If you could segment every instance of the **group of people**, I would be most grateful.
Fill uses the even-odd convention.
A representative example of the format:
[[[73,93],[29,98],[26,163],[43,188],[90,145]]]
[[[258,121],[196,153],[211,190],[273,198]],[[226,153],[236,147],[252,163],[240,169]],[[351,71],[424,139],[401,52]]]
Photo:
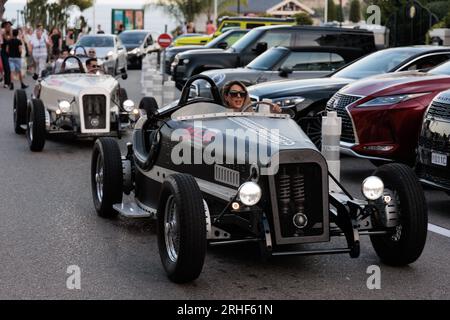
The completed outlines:
[[[184,24],[178,27],[177,28],[174,33],[176,37],[177,36],[184,34],[190,34],[197,33],[196,28],[194,22],[185,22]],[[213,35],[216,31],[217,30],[212,20],[208,20],[206,23],[205,29],[205,33],[209,35]]]
[[[25,27],[14,29],[12,27],[12,23],[8,21],[1,22],[0,39],[0,50],[2,71],[3,87],[11,90],[15,89],[13,79],[18,78],[22,89],[28,87],[23,81],[23,76],[26,71],[30,73],[39,74],[45,69],[48,62],[54,61],[61,57],[64,53],[67,54],[70,47],[74,45],[77,40],[73,29],[68,29],[64,38],[61,31],[56,27],[52,28],[50,33],[45,30],[41,24],[37,24],[35,29],[29,27]]]

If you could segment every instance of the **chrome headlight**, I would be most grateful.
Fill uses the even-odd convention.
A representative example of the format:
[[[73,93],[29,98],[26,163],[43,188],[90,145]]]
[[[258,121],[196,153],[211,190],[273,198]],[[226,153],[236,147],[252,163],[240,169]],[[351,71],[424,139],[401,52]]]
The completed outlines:
[[[379,178],[375,176],[370,176],[363,181],[362,186],[362,192],[367,199],[370,200],[376,200],[380,198],[383,194],[384,190],[384,185],[383,181]]]
[[[285,107],[294,106],[306,100],[304,97],[296,96],[292,96],[294,97],[288,97],[273,99],[273,103],[277,104],[281,107]]]
[[[393,105],[408,100],[419,97],[430,93],[418,93],[416,94],[411,94],[397,95],[378,97],[368,101],[362,104],[357,106],[358,107],[367,107],[386,106]]]
[[[189,63],[191,61],[188,59],[183,59],[182,63],[183,61],[183,65],[184,63],[185,65]]]
[[[59,101],[58,105],[59,109],[61,112],[62,113],[68,113],[70,111],[71,105],[69,101],[65,100],[60,100],[62,101]]]
[[[135,105],[133,101],[128,99],[123,102],[123,109],[127,112],[132,112],[135,107]]]
[[[136,48],[132,50],[131,49],[130,54],[136,54],[136,55],[140,54],[141,51],[140,48]]]
[[[240,186],[238,193],[239,200],[245,205],[248,206],[254,206],[260,201],[262,193],[261,189],[257,183],[253,182],[246,182]]]

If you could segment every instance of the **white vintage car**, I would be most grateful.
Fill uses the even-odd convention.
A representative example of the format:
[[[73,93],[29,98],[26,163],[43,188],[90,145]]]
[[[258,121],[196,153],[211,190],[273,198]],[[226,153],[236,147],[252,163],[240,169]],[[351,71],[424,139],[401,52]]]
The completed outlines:
[[[88,74],[81,60],[75,56],[69,56],[64,60],[58,73],[53,72],[44,74],[36,83],[31,99],[27,99],[26,90],[16,90],[14,97],[14,127],[17,134],[25,133],[31,150],[40,151],[44,148],[46,136],[50,134],[64,134],[77,138],[116,137],[120,138],[123,132],[133,124],[139,113],[133,101],[128,99],[125,89],[120,87],[117,78],[99,71],[95,74]],[[73,68],[74,60],[78,67]],[[122,74],[122,78],[126,79],[126,74]],[[65,67],[70,65],[70,69]]]

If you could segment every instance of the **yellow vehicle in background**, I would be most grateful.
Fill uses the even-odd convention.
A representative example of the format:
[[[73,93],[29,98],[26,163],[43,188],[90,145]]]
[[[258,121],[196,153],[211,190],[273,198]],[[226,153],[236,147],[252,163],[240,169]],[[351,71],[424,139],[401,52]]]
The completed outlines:
[[[226,17],[219,18],[217,31],[212,35],[203,35],[197,36],[181,37],[175,40],[173,46],[198,45],[205,45],[216,37],[227,31],[231,28],[252,29],[258,27],[274,25],[293,25],[297,22],[292,18],[278,18],[256,17]]]

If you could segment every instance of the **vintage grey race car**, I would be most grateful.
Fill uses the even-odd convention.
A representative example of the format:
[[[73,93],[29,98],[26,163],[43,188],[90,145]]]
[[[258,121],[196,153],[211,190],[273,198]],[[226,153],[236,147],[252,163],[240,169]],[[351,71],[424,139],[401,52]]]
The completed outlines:
[[[214,245],[254,242],[258,244],[263,256],[326,254],[348,253],[353,259],[360,255],[360,235],[369,235],[376,252],[383,262],[392,265],[404,265],[414,262],[421,255],[427,237],[427,209],[424,194],[420,184],[410,168],[399,164],[391,164],[380,167],[361,184],[365,200],[354,199],[329,172],[326,160],[296,123],[287,115],[270,113],[268,102],[255,102],[241,112],[232,112],[224,107],[216,85],[211,79],[199,74],[187,82],[179,102],[159,109],[154,98],[144,97],[139,106],[147,112],[135,124],[132,142],[128,144],[128,153],[122,156],[116,140],[104,137],[95,142],[91,164],[91,177],[94,206],[100,216],[109,218],[119,214],[129,218],[152,217],[157,219],[157,236],[161,261],[170,279],[178,283],[192,281],[200,275],[204,262],[207,244]],[[189,98],[189,90],[192,82],[199,79],[210,82],[212,98]],[[336,248],[320,245],[340,236],[346,237],[346,245]],[[330,191],[329,179],[335,181],[341,191]]]
[[[121,137],[122,133],[131,125],[139,112],[132,101],[128,100],[126,90],[120,87],[118,80],[113,76],[100,73],[94,74],[87,74],[81,60],[76,56],[68,56],[63,62],[58,72],[44,73],[42,77],[37,80],[31,99],[27,99],[26,90],[16,90],[14,97],[14,127],[17,134],[26,133],[30,149],[34,151],[41,151],[44,147],[47,134],[68,134],[76,138],[91,138],[107,136]],[[68,60],[75,61],[77,67],[66,68],[69,64]],[[126,78],[126,74],[122,74],[122,78]]]

